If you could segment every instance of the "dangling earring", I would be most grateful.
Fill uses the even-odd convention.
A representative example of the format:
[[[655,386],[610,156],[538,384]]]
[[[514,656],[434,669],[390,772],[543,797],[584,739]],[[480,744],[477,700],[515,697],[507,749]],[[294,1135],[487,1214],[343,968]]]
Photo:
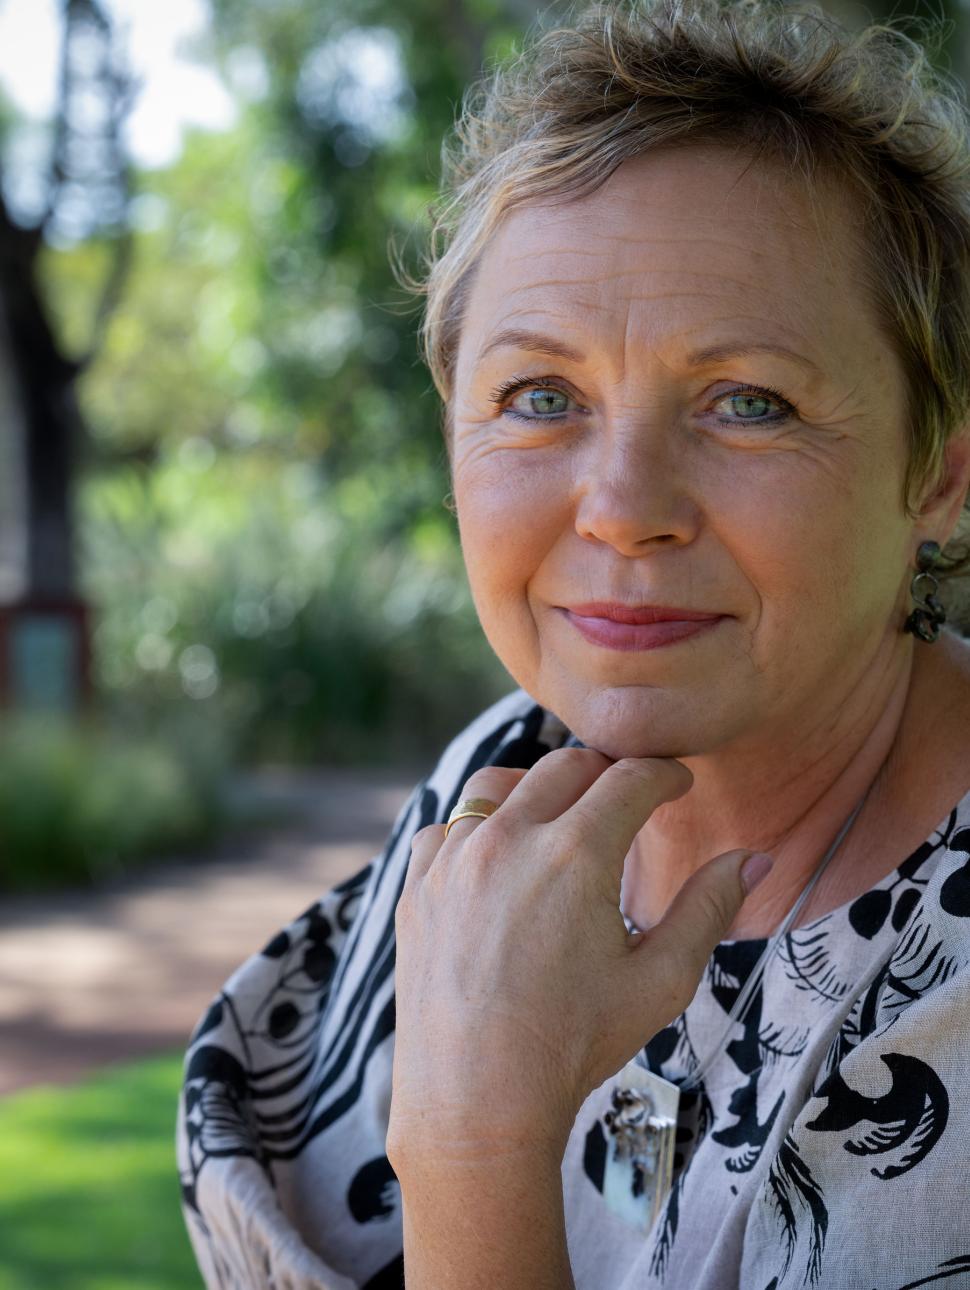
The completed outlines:
[[[911,632],[922,640],[932,644],[939,638],[941,626],[946,622],[945,608],[936,596],[939,586],[938,581],[931,572],[940,554],[939,544],[928,539],[919,546],[916,557],[917,572],[911,583],[911,595],[919,607],[911,613],[904,626],[904,632]],[[923,579],[933,585],[924,598],[919,594],[918,585]]]

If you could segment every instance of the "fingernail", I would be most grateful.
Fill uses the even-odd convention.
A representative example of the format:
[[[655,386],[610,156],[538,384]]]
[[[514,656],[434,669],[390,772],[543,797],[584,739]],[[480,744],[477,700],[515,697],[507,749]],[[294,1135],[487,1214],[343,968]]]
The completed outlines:
[[[744,863],[741,869],[741,879],[747,895],[751,892],[771,870],[774,862],[772,857],[764,853],[753,853]]]

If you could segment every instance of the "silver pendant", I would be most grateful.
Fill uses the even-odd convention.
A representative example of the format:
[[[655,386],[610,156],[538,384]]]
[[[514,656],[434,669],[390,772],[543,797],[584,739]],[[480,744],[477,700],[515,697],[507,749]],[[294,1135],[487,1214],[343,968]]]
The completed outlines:
[[[679,1094],[677,1086],[632,1061],[621,1070],[612,1089],[611,1108],[604,1117],[610,1134],[603,1188],[604,1199],[611,1210],[638,1230],[648,1233],[664,1204],[671,1189]]]

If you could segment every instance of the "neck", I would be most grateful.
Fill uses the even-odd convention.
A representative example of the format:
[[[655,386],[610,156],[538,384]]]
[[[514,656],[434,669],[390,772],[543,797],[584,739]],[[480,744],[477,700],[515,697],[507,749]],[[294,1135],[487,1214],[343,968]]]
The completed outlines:
[[[785,717],[791,736],[777,730],[764,735],[759,746],[726,746],[709,755],[680,758],[694,774],[694,785],[683,797],[658,808],[636,838],[624,871],[623,908],[639,927],[657,922],[685,880],[712,857],[740,847],[766,851],[776,859],[772,872],[748,899],[726,936],[730,939],[769,936],[781,923],[866,791],[869,797],[798,918],[804,924],[826,893],[840,886],[832,881],[862,822],[891,798],[894,777],[898,772],[900,738],[914,705],[916,660],[912,638],[907,635],[880,663],[869,660],[829,710]]]

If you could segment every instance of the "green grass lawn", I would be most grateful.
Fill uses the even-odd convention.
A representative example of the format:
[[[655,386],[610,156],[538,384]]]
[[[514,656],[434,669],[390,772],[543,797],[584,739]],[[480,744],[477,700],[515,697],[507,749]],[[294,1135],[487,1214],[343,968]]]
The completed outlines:
[[[184,1053],[121,1066],[70,1087],[45,1086],[0,1099],[0,1290],[203,1290],[181,1215],[174,1151],[175,1115]]]

